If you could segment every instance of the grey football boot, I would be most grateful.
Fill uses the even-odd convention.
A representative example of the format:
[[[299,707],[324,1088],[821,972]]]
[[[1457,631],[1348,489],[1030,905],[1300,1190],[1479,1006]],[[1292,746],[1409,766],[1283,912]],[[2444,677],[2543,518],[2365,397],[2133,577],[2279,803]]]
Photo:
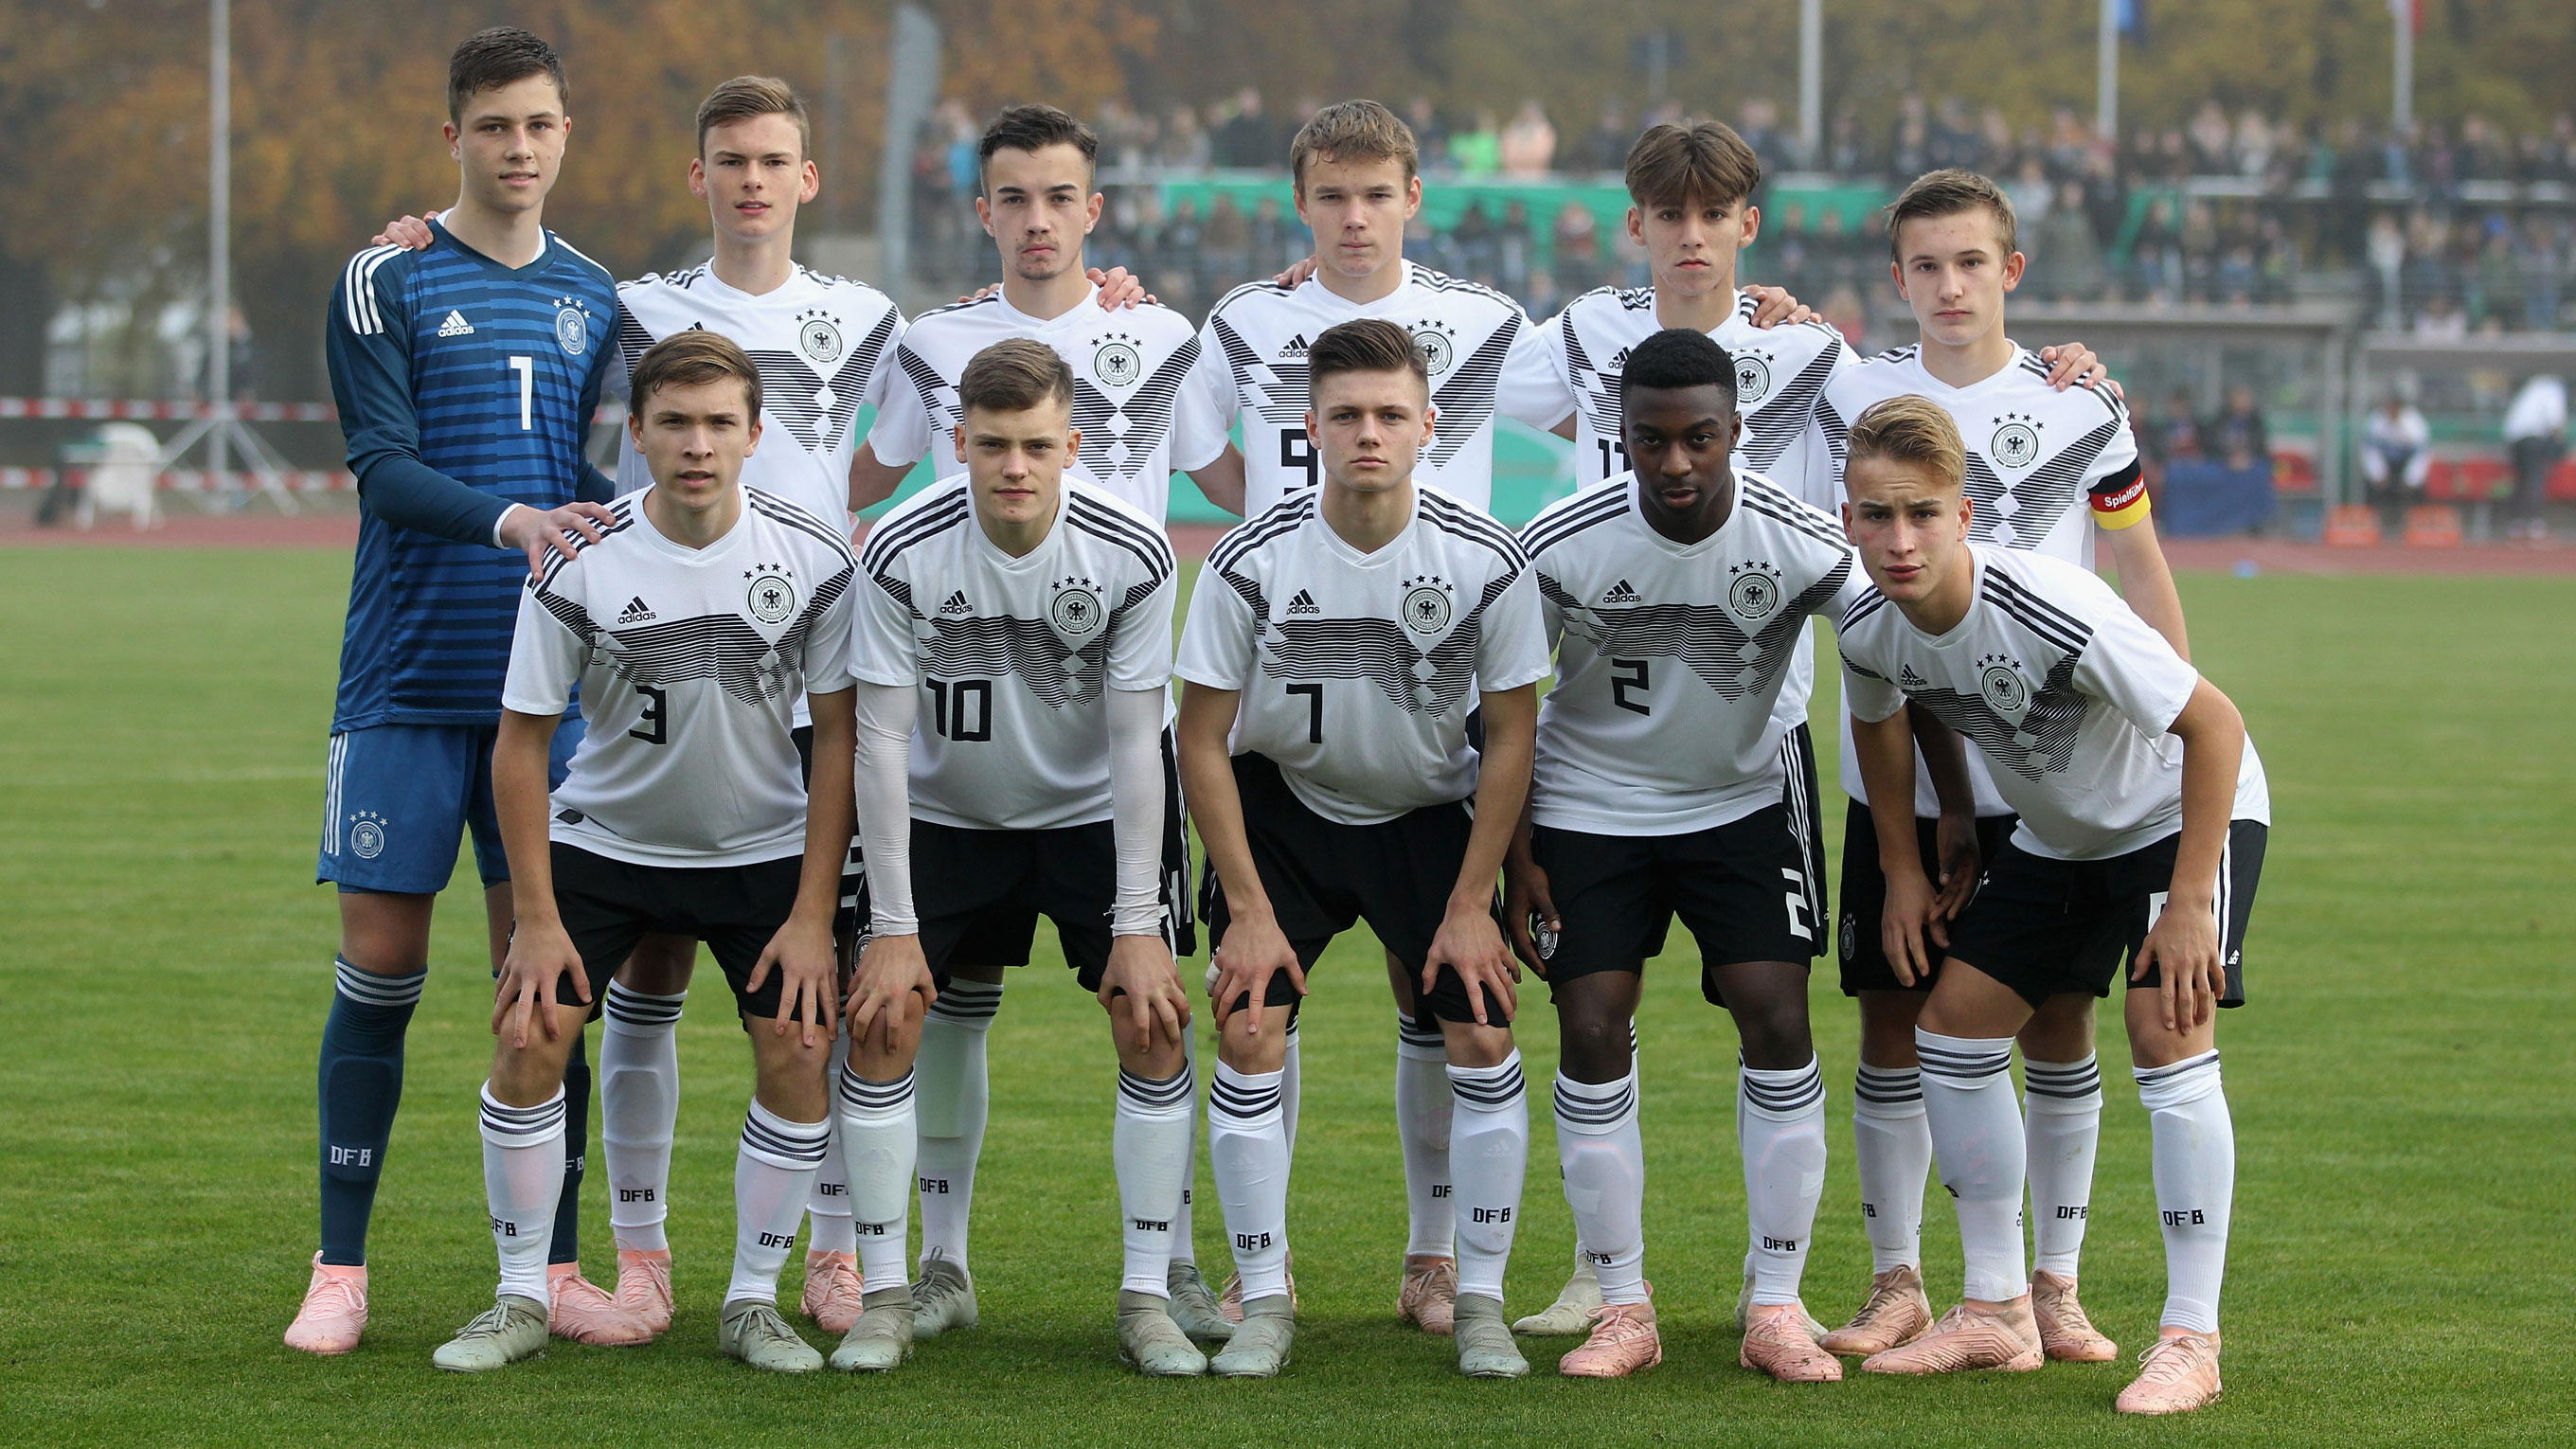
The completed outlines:
[[[947,1331],[969,1329],[978,1325],[979,1313],[973,1284],[965,1269],[941,1252],[933,1252],[922,1264],[921,1275],[910,1287],[914,1318],[913,1340],[927,1340]]]
[[[722,1352],[759,1370],[786,1373],[806,1373],[822,1369],[825,1357],[802,1339],[771,1302],[755,1299],[744,1299],[725,1305],[720,1318],[719,1343]]]
[[[1205,1355],[1180,1328],[1170,1313],[1167,1300],[1150,1294],[1122,1289],[1118,1296],[1117,1330],[1122,1360],[1149,1377],[1191,1377],[1204,1375],[1209,1364]]]
[[[1169,1297],[1168,1313],[1184,1334],[1197,1342],[1221,1344],[1230,1339],[1236,1328],[1234,1321],[1225,1317],[1212,1290],[1208,1286],[1195,1263],[1175,1262],[1167,1270]]]
[[[546,1306],[522,1295],[499,1295],[494,1305],[465,1325],[454,1339],[433,1351],[433,1364],[440,1369],[459,1372],[486,1372],[539,1355],[546,1348],[549,1336]]]
[[[1500,1300],[1480,1294],[1460,1294],[1456,1301],[1454,1332],[1460,1373],[1475,1378],[1520,1378],[1530,1373],[1529,1365],[1516,1346]]]
[[[1292,1303],[1288,1295],[1280,1294],[1245,1301],[1243,1320],[1223,1350],[1208,1362],[1208,1371],[1216,1376],[1266,1378],[1275,1376],[1290,1363],[1295,1327]]]
[[[862,1312],[829,1360],[832,1368],[843,1371],[890,1371],[911,1357],[917,1331],[917,1311],[911,1287],[899,1286],[863,1294]]]

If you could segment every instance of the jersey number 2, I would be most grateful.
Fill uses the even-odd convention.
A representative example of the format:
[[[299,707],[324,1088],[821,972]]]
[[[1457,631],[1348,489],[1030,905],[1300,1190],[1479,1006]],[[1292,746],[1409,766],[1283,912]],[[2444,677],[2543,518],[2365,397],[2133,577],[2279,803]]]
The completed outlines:
[[[1614,659],[1609,661],[1614,670],[1634,671],[1630,673],[1614,673],[1609,677],[1615,707],[1642,715],[1651,715],[1651,707],[1646,704],[1634,702],[1629,698],[1629,691],[1633,689],[1642,693],[1650,688],[1649,662],[1641,659]]]
[[[507,367],[517,374],[521,423],[522,430],[532,430],[533,360],[532,356],[512,356],[507,359]]]

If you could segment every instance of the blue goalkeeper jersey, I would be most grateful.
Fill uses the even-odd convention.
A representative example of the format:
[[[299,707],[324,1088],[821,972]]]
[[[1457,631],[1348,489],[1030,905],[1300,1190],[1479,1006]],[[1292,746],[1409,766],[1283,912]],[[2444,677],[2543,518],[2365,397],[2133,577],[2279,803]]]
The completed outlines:
[[[350,260],[329,304],[326,353],[336,403],[363,500],[333,726],[334,732],[385,724],[492,724],[495,720],[527,565],[521,552],[494,547],[491,530],[512,502],[550,510],[593,492],[584,443],[615,348],[616,291],[610,274],[550,232],[537,259],[515,270],[470,249],[434,222],[428,248],[372,247]],[[393,523],[376,505],[397,487],[434,489],[447,503],[440,533]]]

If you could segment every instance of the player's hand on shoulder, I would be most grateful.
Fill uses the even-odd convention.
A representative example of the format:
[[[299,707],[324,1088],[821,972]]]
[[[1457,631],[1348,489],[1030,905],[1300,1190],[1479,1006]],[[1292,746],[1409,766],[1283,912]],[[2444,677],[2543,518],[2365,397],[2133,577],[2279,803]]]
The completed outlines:
[[[2226,986],[2221,943],[2212,901],[2206,896],[2190,901],[2178,893],[2169,896],[2133,959],[2131,980],[2140,980],[2150,968],[2158,969],[2163,1023],[2169,1032],[2184,1033],[2208,1022]]]
[[[1156,1035],[1177,1046],[1185,1040],[1192,1010],[1168,945],[1157,935],[1116,935],[1113,940],[1097,997],[1116,1023],[1123,1012],[1134,1031],[1134,1044],[1140,1051],[1150,1048]],[[1118,1032],[1123,1043],[1127,1033]]]
[[[895,1028],[903,1022],[902,997],[908,993],[920,993],[925,1007],[936,999],[938,993],[917,934],[895,935],[873,935],[862,952],[847,991],[845,1012],[853,1041],[864,1040],[881,1016],[886,1020],[885,1036],[890,1042]]]
[[[1447,965],[1458,973],[1466,988],[1468,1001],[1479,1026],[1509,1025],[1485,1020],[1485,993],[1489,990],[1508,1016],[1517,1014],[1517,985],[1521,972],[1487,903],[1463,903],[1452,901],[1426,955],[1420,987],[1427,994],[1434,989],[1440,966]]]
[[[1271,278],[1277,285],[1292,289],[1299,286],[1312,277],[1318,268],[1318,261],[1312,254]]]
[[[567,974],[573,979],[579,1000],[586,1006],[593,997],[581,957],[559,919],[522,919],[516,924],[495,988],[495,1002],[491,1022],[493,1034],[505,1037],[513,1049],[525,1049],[531,1042],[531,1025],[548,1041],[559,1036],[563,1025],[556,1002],[556,983]]]
[[[1104,271],[1098,268],[1086,269],[1086,279],[1099,289],[1098,304],[1103,311],[1113,311],[1140,305],[1159,305],[1159,299],[1145,289],[1142,283],[1122,265]]]
[[[387,224],[384,229],[370,239],[370,246],[394,245],[413,250],[426,249],[434,239],[428,223],[442,213],[432,211],[423,216],[405,215]]]
[[[1505,860],[1504,918],[1512,933],[1511,946],[1516,957],[1542,980],[1548,976],[1548,961],[1563,925],[1553,902],[1549,875],[1521,850],[1515,848]]]
[[[615,514],[604,505],[578,501],[545,511],[525,505],[514,505],[501,521],[498,532],[503,545],[525,552],[531,578],[540,576],[551,552],[570,560],[578,555],[572,540],[575,535],[594,545],[604,539],[606,527],[615,524]]]
[[[2113,397],[2125,401],[2125,392],[2117,382],[2109,378],[2107,366],[2090,349],[2079,341],[2042,348],[2036,355],[2051,368],[2045,381],[2054,389],[2061,392],[2078,383],[2107,389]]]
[[[1253,1034],[1257,1034],[1269,983],[1273,975],[1285,971],[1301,996],[1306,990],[1304,971],[1294,949],[1274,919],[1265,915],[1259,918],[1233,917],[1214,953],[1216,973],[1209,989],[1218,1028],[1222,1029],[1232,1013],[1235,999],[1249,992]]]
[[[767,944],[745,984],[748,991],[760,991],[774,967],[780,975],[780,1006],[772,1031],[783,1037],[792,1024],[801,1024],[803,1044],[808,1047],[835,1038],[840,1012],[837,996],[838,964],[829,918],[813,923],[791,915]]]
[[[1752,322],[1757,328],[1768,329],[1784,324],[1801,323],[1814,320],[1816,316],[1812,309],[1799,302],[1786,289],[1764,285],[1747,285],[1742,289],[1757,302]]]

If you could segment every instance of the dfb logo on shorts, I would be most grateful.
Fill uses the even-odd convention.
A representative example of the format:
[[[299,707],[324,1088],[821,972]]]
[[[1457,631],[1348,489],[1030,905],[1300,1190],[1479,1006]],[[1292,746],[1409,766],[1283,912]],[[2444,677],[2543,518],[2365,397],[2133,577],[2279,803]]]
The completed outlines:
[[[372,811],[360,811],[353,816],[348,835],[351,852],[362,859],[375,859],[382,853],[387,842],[386,817]]]

